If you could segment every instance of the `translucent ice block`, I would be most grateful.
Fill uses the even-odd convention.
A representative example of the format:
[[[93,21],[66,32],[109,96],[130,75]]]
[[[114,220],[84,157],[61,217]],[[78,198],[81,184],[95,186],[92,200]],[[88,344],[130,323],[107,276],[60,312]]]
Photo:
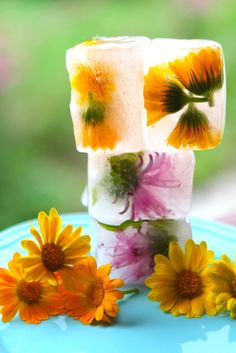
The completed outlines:
[[[186,40],[164,39],[156,39],[146,48],[144,58],[145,63],[144,94],[144,102],[147,114],[148,136],[148,148],[155,150],[164,150],[168,147],[193,149],[193,150],[214,148],[220,143],[224,129],[225,115],[226,92],[224,62],[222,50],[221,46],[216,42],[204,40]]]
[[[66,59],[72,90],[70,107],[73,123],[77,149],[84,152],[110,152],[114,153],[135,152],[142,149],[148,149],[162,151],[177,149],[191,149],[196,150],[214,148],[220,143],[224,129],[226,94],[224,59],[221,46],[216,42],[204,40],[149,39],[145,37],[118,37],[116,38],[100,38],[82,43],[67,51]]]
[[[142,53],[145,47],[150,43],[150,39],[143,37],[117,37],[115,38],[101,38],[94,40],[84,42],[68,50],[66,56],[66,63],[71,85],[71,98],[70,109],[72,117],[75,137],[77,149],[82,152],[101,152],[106,151],[122,153],[126,151],[135,152],[144,148],[146,129],[145,112],[143,98],[144,70]]]
[[[192,192],[192,185],[194,170],[195,160],[193,152],[189,151],[169,153],[161,153],[145,151],[137,153],[129,153],[118,155],[89,155],[88,164],[88,187],[89,211],[90,215],[100,222],[105,224],[118,225],[127,220],[151,220],[160,218],[173,219],[179,219],[184,218],[188,215],[190,208]]]
[[[118,227],[106,226],[102,226],[97,222],[97,245],[95,254],[99,265],[110,263],[112,264],[112,275],[114,278],[118,277],[124,279],[126,283],[142,283],[146,277],[150,275],[153,271],[154,261],[153,262],[154,255],[159,254],[168,255],[168,247],[170,241],[178,241],[183,247],[186,240],[192,236],[191,225],[187,220],[177,220],[172,220],[146,221],[134,222],[130,221]]]

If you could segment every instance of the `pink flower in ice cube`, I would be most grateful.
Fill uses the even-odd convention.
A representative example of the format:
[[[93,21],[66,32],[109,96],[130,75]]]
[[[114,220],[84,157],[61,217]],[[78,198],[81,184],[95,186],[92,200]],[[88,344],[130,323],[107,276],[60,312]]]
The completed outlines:
[[[116,238],[117,242],[113,250],[112,260],[111,262],[114,269],[124,270],[124,280],[133,281],[141,280],[147,276],[152,272],[153,268],[153,258],[150,252],[150,244],[149,239],[138,230],[134,234],[132,229],[129,235],[127,231],[120,231],[116,233]]]
[[[137,166],[138,183],[137,187],[129,191],[125,196],[125,208],[119,213],[121,214],[125,213],[131,206],[131,219],[134,220],[144,218],[160,217],[164,218],[171,215],[171,210],[166,207],[165,202],[161,196],[159,196],[157,190],[164,188],[168,189],[180,187],[180,181],[174,178],[173,169],[173,165],[169,156],[164,153],[156,153],[152,154],[149,154],[149,160],[147,165],[144,165],[144,159],[142,155],[139,155],[139,162]]]

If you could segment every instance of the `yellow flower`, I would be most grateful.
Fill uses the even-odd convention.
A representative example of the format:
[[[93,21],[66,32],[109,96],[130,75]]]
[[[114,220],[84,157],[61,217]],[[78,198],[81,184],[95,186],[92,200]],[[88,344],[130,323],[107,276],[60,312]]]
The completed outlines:
[[[81,132],[82,139],[82,143],[83,147],[91,147],[94,151],[100,148],[104,150],[109,149],[113,149],[119,139],[118,136],[117,130],[115,125],[115,121],[112,116],[108,117],[107,115],[105,118],[105,108],[103,104],[99,102],[94,101],[91,94],[89,94],[89,105],[87,110],[83,112],[82,121],[82,134]]]
[[[112,267],[110,264],[101,266],[97,269],[96,260],[92,257],[88,257],[76,265],[78,280],[76,290],[72,292],[65,291],[62,286],[62,295],[66,311],[67,314],[80,321],[84,324],[91,324],[94,320],[98,322],[101,321],[111,323],[110,317],[116,317],[119,311],[119,307],[116,302],[118,299],[122,299],[124,295],[122,291],[115,289],[124,285],[124,282],[120,279],[110,279],[109,277]]]
[[[228,310],[232,319],[236,319],[236,258],[233,264],[230,259],[226,255],[222,255],[220,260],[215,260],[211,268],[209,273],[209,277],[211,282],[211,299],[215,302],[217,311],[219,314]]]
[[[216,90],[222,87],[223,83],[223,60],[220,48],[214,48],[208,47],[203,49],[196,53],[190,53],[189,55],[169,63],[170,68],[174,72],[176,76],[188,90],[196,95],[201,96],[209,96],[209,104],[213,106],[212,97],[212,93]]]
[[[76,68],[71,78],[71,86],[79,95],[78,101],[81,106],[88,104],[90,94],[93,98],[96,102],[104,103],[109,102],[112,98],[113,93],[115,89],[114,77],[112,71],[102,64],[98,63],[94,63],[89,65],[79,64]]]
[[[33,227],[30,228],[31,233],[35,238],[37,240],[38,244],[31,240],[23,240],[22,243],[23,248],[27,250],[29,254],[18,259],[18,262],[21,263],[25,271],[26,271],[25,276],[27,280],[36,281],[44,278],[47,279],[50,284],[56,286],[57,284],[56,272],[60,273],[63,282],[66,287],[72,288],[75,280],[74,277],[75,269],[72,267],[77,263],[87,254],[90,249],[90,236],[81,236],[82,228],[78,227],[73,232],[73,228],[70,224],[61,230],[62,221],[58,214],[56,209],[52,208],[48,216],[45,212],[39,212],[38,217],[38,221],[41,234]]]
[[[154,67],[151,67],[148,73],[145,77],[144,90],[144,103],[147,113],[148,125],[151,125],[158,121],[165,116],[176,112],[182,109],[184,105],[188,103],[188,98],[184,92],[182,84],[176,79],[173,73],[167,65],[158,65]]]
[[[221,138],[221,134],[214,131],[210,124],[208,119],[206,115],[195,107],[194,105],[190,103],[186,112],[183,113],[180,118],[174,129],[171,133],[167,140],[167,144],[177,148],[182,147],[189,147],[191,148],[196,147],[200,149],[212,148],[216,146],[220,143]]]
[[[109,103],[112,101],[112,97],[115,89],[114,74],[111,69],[97,62],[95,63],[91,63],[87,65],[83,64],[79,64],[74,70],[73,74],[70,75],[71,85],[72,89],[78,94],[78,104],[83,108],[82,119],[82,130],[81,137],[82,141],[77,142],[82,143],[83,147],[90,147],[94,150],[100,149],[113,149],[119,139],[119,136],[116,121],[112,114],[107,112]]]
[[[39,323],[43,320],[47,320],[49,316],[59,314],[63,312],[63,307],[60,294],[56,292],[56,287],[50,286],[47,281],[40,280],[28,281],[25,277],[22,266],[16,263],[21,257],[19,253],[15,253],[12,260],[9,262],[8,266],[9,270],[0,267],[0,302],[2,318],[3,322],[8,322],[12,320],[19,310],[20,317],[24,322],[35,324]]]
[[[155,266],[154,273],[145,281],[146,285],[152,289],[148,295],[149,299],[160,302],[160,308],[167,312],[171,312],[174,316],[183,315],[189,318],[199,317],[204,314],[215,315],[216,311],[213,302],[209,300],[209,280],[207,276],[209,269],[209,262],[213,259],[214,253],[208,249],[205,242],[201,242],[199,245],[194,243],[192,239],[187,239],[185,246],[185,252],[180,248],[179,244],[175,242],[171,242],[169,248],[169,259],[162,255],[155,255]]]

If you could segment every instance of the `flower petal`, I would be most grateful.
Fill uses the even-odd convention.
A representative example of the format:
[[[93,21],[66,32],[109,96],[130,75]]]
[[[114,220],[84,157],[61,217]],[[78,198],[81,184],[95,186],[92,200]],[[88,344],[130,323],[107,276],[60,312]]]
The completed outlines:
[[[61,227],[62,223],[62,221],[60,217],[56,216],[51,216],[50,219],[49,230],[49,234],[48,241],[51,243],[55,243]]]
[[[118,279],[115,279],[109,280],[108,284],[107,282],[105,286],[106,290],[112,290],[116,288],[120,288],[120,287],[124,286],[124,281],[120,279],[116,278]]]
[[[66,225],[65,227],[58,236],[56,240],[56,243],[61,246],[64,247],[67,243],[68,238],[71,234],[73,230],[73,226],[71,225]]]
[[[39,232],[33,227],[31,227],[30,230],[31,233],[35,238],[38,242],[40,246],[41,248],[43,244],[41,236]]]
[[[75,291],[77,284],[81,279],[80,278],[79,273],[75,268],[71,267],[63,267],[59,272],[61,276],[62,281],[65,288],[69,291]]]
[[[22,265],[25,270],[27,270],[27,269],[37,265],[40,264],[42,264],[42,260],[41,260],[40,256],[36,255],[30,255],[28,256],[23,256],[17,259],[17,264]]]
[[[22,240],[21,243],[22,246],[27,252],[28,250],[29,254],[36,255],[40,255],[41,253],[38,247],[35,243],[34,241],[30,240]]]
[[[205,310],[201,297],[196,297],[198,298],[193,298],[191,301],[191,316],[194,317],[200,317],[204,314]]]
[[[104,314],[104,310],[102,305],[101,305],[96,309],[95,316],[96,321],[101,321],[103,317]]]
[[[16,314],[18,310],[19,306],[19,302],[16,300],[11,302],[10,303],[10,304],[3,307],[2,307],[1,311],[2,317],[3,322],[8,322],[12,320]]]
[[[183,252],[178,243],[174,242],[170,242],[169,249],[169,259],[171,264],[173,268],[176,272],[181,272],[184,268],[185,270],[185,261]]]
[[[59,219],[59,215],[56,209],[57,208],[51,208],[49,214],[50,217],[58,217]]]
[[[30,281],[39,280],[40,280],[46,276],[47,272],[46,268],[44,267],[42,263],[39,262],[39,263],[34,266],[31,267],[25,271],[25,279]]]
[[[81,236],[80,238],[72,242],[64,247],[64,250],[67,257],[73,257],[78,256],[78,257],[82,255],[87,254],[90,249],[90,237],[88,236]]]
[[[43,238],[44,242],[47,242],[48,236],[48,217],[46,213],[42,211],[40,213],[39,211],[38,218],[38,222],[40,230],[41,233]]]
[[[108,264],[100,266],[97,270],[97,276],[103,279],[105,277],[109,276],[111,272],[112,268],[112,265],[111,264]]]
[[[229,311],[236,312],[236,298],[232,298],[228,300],[227,304],[227,308]]]

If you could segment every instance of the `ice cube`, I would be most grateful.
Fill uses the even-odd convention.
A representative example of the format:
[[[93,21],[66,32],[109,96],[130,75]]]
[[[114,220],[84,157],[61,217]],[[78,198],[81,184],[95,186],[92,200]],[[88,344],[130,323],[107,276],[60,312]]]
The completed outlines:
[[[114,225],[118,225],[128,220],[135,220],[172,219],[178,219],[185,218],[188,214],[190,209],[192,193],[192,184],[194,171],[195,159],[194,155],[192,151],[181,151],[170,153],[161,153],[146,151],[143,152],[122,154],[118,155],[98,155],[90,154],[88,161],[88,194],[89,212],[92,217],[102,223]]]
[[[225,70],[223,54],[220,44],[212,41],[206,40],[149,39],[145,37],[123,37],[101,38],[82,43],[67,51],[66,61],[72,89],[70,106],[77,149],[82,152],[115,153],[136,152],[145,149],[167,152],[176,149],[197,150],[215,148],[220,142],[224,131],[226,97]]]
[[[178,241],[183,248],[186,240],[192,237],[191,225],[186,218],[181,220],[160,220],[135,222],[131,221],[116,227],[106,225],[102,225],[97,222],[97,245],[95,253],[96,258],[99,265],[110,263],[112,264],[112,277],[117,278],[122,278],[127,284],[132,283],[143,283],[144,279],[150,275],[153,271],[154,263],[153,259],[156,254],[168,255],[169,241]]]
[[[71,101],[70,106],[77,149],[82,152],[104,152],[104,151],[120,153],[127,151],[132,152],[136,152],[144,148],[146,137],[146,129],[145,112],[143,98],[144,71],[143,52],[144,48],[150,43],[150,39],[143,37],[126,37],[102,38],[84,42],[68,50],[66,56],[66,63],[71,85]]]
[[[226,91],[224,61],[222,49],[219,43],[206,40],[187,40],[165,39],[154,39],[149,46],[145,49],[144,60],[145,64],[144,93],[144,102],[147,114],[148,136],[148,148],[153,150],[166,151],[176,148],[197,150],[215,148],[220,142],[223,134],[225,118]]]

